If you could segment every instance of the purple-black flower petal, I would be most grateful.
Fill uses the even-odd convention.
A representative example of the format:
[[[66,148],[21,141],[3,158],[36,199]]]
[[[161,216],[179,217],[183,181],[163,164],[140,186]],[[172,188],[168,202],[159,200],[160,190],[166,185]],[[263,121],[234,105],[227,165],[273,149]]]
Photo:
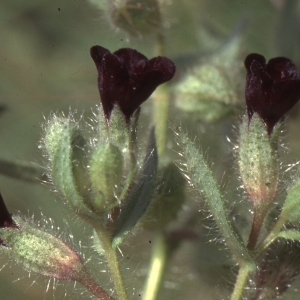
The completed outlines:
[[[142,54],[133,49],[127,48],[120,49],[113,53],[106,49],[100,46],[95,46],[91,48],[91,55],[96,65],[98,72],[98,86],[105,116],[109,120],[112,111],[115,105],[119,106],[128,123],[133,113],[153,92],[159,85],[171,79],[175,73],[175,66],[172,61],[165,57],[156,57],[149,60]]]
[[[282,57],[273,58],[266,64],[265,58],[261,55],[257,54],[249,54],[246,58],[244,63],[247,71],[246,86],[245,92],[247,109],[248,115],[250,120],[254,112],[258,113],[267,126],[268,133],[271,134],[274,126],[283,116],[287,112],[297,103],[300,98],[300,76],[294,63],[289,59]]]
[[[290,79],[299,78],[299,74],[294,63],[290,60],[284,57],[279,57],[271,59],[270,59],[266,67],[266,71],[270,74],[274,81],[278,82],[286,79]]]

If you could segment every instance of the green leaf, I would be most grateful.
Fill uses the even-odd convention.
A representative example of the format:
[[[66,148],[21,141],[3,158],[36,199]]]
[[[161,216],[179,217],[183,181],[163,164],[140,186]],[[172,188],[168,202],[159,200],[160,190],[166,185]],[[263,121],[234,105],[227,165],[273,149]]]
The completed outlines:
[[[210,169],[207,165],[202,154],[189,139],[187,135],[179,128],[179,132],[176,133],[177,141],[179,145],[182,148],[184,157],[186,160],[186,164],[189,178],[194,187],[199,191],[199,193],[204,195],[208,204],[215,221],[227,244],[236,258],[239,264],[243,264],[246,262],[251,270],[255,270],[256,265],[251,255],[243,243],[239,235],[234,230],[228,217],[227,211],[224,202],[224,200],[219,187]]]
[[[49,178],[45,174],[45,170],[42,168],[28,163],[20,162],[14,162],[2,160],[0,160],[0,173],[6,176],[16,179],[28,182],[36,183],[40,183],[42,181],[49,181]]]
[[[100,240],[98,235],[94,229],[93,231],[93,244],[95,249],[100,256],[103,256],[105,253],[104,248],[103,250],[102,244]]]
[[[160,170],[159,183],[159,189],[155,198],[151,203],[150,209],[146,212],[145,216],[141,222],[143,227],[152,230],[160,230],[166,227],[168,224],[176,219],[179,212],[180,211],[185,200],[185,190],[186,182],[180,171],[173,161]]]
[[[150,134],[146,154],[141,172],[139,174],[134,186],[127,196],[124,200],[122,205],[120,214],[116,222],[113,233],[113,246],[116,247],[121,243],[123,239],[130,231],[136,224],[140,218],[145,212],[153,197],[155,192],[155,185],[158,161],[154,130],[153,128]]]

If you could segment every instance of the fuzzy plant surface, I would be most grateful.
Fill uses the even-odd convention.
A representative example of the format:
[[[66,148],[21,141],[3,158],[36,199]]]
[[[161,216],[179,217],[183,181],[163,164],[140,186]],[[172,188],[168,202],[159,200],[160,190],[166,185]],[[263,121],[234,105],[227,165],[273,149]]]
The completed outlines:
[[[89,13],[102,12],[103,29],[90,40],[85,32],[78,31],[83,41],[84,55],[90,55],[88,67],[80,67],[74,74],[84,68],[86,80],[64,86],[67,91],[88,83],[100,96],[100,103],[78,101],[79,105],[66,101],[68,110],[62,109],[59,102],[50,105],[52,112],[44,116],[38,147],[42,163],[37,164],[0,158],[0,173],[23,184],[24,194],[11,204],[7,186],[0,181],[0,258],[3,265],[0,270],[7,275],[0,277],[0,300],[13,299],[15,291],[5,292],[1,287],[11,280],[9,274],[21,280],[28,277],[30,282],[21,297],[35,299],[92,299],[113,300],[212,299],[249,300],[296,299],[300,278],[300,165],[286,154],[289,145],[285,145],[290,130],[289,125],[297,115],[297,104],[300,99],[300,76],[297,56],[287,49],[295,49],[287,34],[280,34],[280,50],[269,61],[262,55],[248,50],[256,48],[244,38],[249,21],[244,17],[226,32],[225,25],[192,18],[201,7],[209,11],[212,1],[191,1],[137,0],[103,1],[91,0],[87,2]],[[299,5],[293,0],[246,4],[278,10],[278,31],[295,27]],[[55,98],[50,77],[60,82],[66,80],[61,74],[62,66],[55,73],[47,72],[51,94]],[[233,19],[226,1],[218,1],[218,19],[227,14]],[[26,190],[30,184],[32,189],[41,189],[47,200],[28,197]],[[195,53],[182,50],[198,38],[201,42]],[[32,21],[38,19],[33,7],[21,16]],[[42,220],[38,222],[27,205],[34,202]],[[275,28],[273,19],[269,16],[270,24],[261,29],[262,36]],[[32,91],[39,89],[38,82],[32,85],[23,73],[24,84]],[[76,55],[73,45],[62,53],[64,60],[70,59],[70,51]],[[64,4],[54,10],[63,17],[67,16]],[[41,25],[39,37],[52,35]],[[49,59],[58,53],[45,46]],[[194,23],[195,30],[186,30],[185,23]],[[0,104],[0,111],[5,116],[10,110]],[[35,50],[36,61],[42,50],[38,46]],[[117,37],[120,47],[110,41]],[[74,19],[81,21],[79,13]],[[241,5],[236,0],[232,5]],[[290,22],[284,22],[289,15]]]

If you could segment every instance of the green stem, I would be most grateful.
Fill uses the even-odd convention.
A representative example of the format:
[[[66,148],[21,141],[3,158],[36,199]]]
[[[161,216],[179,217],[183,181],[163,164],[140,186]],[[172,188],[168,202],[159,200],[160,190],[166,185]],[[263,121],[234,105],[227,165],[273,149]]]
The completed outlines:
[[[248,264],[242,264],[240,267],[239,271],[235,285],[233,292],[230,299],[233,300],[238,300],[242,299],[242,296],[246,285],[248,280],[248,277],[251,272],[251,266],[250,268]]]
[[[154,245],[154,248],[152,256],[150,269],[146,283],[145,288],[145,294],[142,300],[156,300],[162,283],[162,279],[164,275],[167,263],[170,257],[170,248],[163,234],[159,234],[156,238]]]
[[[160,32],[160,33],[157,34],[156,39],[157,42],[155,52],[156,50],[156,55],[161,56],[165,55],[165,39],[164,34]]]
[[[117,255],[116,250],[117,249],[113,249],[111,239],[103,226],[97,222],[92,222],[92,226],[93,226],[101,242],[101,246],[103,247],[104,253],[107,260],[108,266],[110,270],[112,282],[113,282],[115,287],[116,293],[118,297],[118,300],[128,300],[128,298],[123,278],[121,273]]]
[[[168,84],[163,84],[165,85],[160,86],[157,90],[156,96],[154,100],[154,118],[156,130],[156,137],[158,152],[158,156],[161,158],[165,157],[166,155],[167,136],[168,124],[169,100],[170,96],[167,89]],[[155,51],[157,56],[163,56],[165,51],[165,41],[163,33],[158,33],[156,40],[157,42]]]
[[[283,226],[286,221],[286,219],[285,215],[281,214],[271,231],[270,231],[268,235],[262,242],[259,246],[257,252],[256,256],[259,256],[277,237]]]
[[[285,215],[281,214],[278,220],[266,238],[262,241],[260,245],[259,244],[256,252],[255,250],[255,257],[258,258],[265,250],[277,237],[283,226],[286,221]],[[236,281],[234,290],[231,296],[231,300],[241,300],[243,292],[248,279],[248,277],[251,272],[251,268],[249,268],[249,265],[245,264],[246,265],[241,265],[238,276]],[[249,239],[247,246],[249,250],[253,250],[255,246],[260,228],[262,226],[257,226],[253,225],[256,229],[252,228]],[[251,234],[254,231],[258,234]],[[256,223],[254,219],[253,224]],[[251,238],[252,235],[255,236]]]
[[[156,139],[158,151],[158,155],[160,159],[166,156],[167,135],[168,125],[169,98],[169,94],[167,92],[167,84],[163,84],[165,85],[160,86],[157,90],[156,96],[154,100],[154,114]]]

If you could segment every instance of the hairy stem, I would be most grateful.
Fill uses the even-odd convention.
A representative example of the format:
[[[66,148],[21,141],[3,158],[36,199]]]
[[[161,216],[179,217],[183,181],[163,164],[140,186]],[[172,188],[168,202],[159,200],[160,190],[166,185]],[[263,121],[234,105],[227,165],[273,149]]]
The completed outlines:
[[[263,211],[263,213],[259,213],[260,210],[255,208],[254,207],[254,212],[251,230],[250,233],[248,240],[247,248],[252,251],[253,250],[254,250],[257,243],[257,242],[264,220],[267,210]]]
[[[111,239],[103,226],[97,222],[92,222],[92,226],[93,226],[97,234],[103,248],[105,256],[107,260],[108,266],[110,270],[112,282],[113,282],[115,287],[116,293],[118,297],[118,300],[128,300],[128,298],[123,278],[121,273],[119,264],[117,256],[116,249],[113,249]]]
[[[80,273],[80,277],[77,281],[80,283],[95,296],[99,299],[104,300],[116,300],[108,294],[101,286],[99,286],[87,271],[86,269],[82,269]]]
[[[249,274],[251,273],[251,266],[250,268],[248,264],[241,264],[234,288],[230,299],[233,300],[238,300],[242,299],[243,291],[244,293],[245,286],[247,283]]]
[[[276,239],[283,226],[286,221],[286,219],[285,215],[281,214],[279,218],[272,229],[269,233],[268,235],[261,243],[258,247],[256,256],[258,256],[263,253],[266,248]]]

